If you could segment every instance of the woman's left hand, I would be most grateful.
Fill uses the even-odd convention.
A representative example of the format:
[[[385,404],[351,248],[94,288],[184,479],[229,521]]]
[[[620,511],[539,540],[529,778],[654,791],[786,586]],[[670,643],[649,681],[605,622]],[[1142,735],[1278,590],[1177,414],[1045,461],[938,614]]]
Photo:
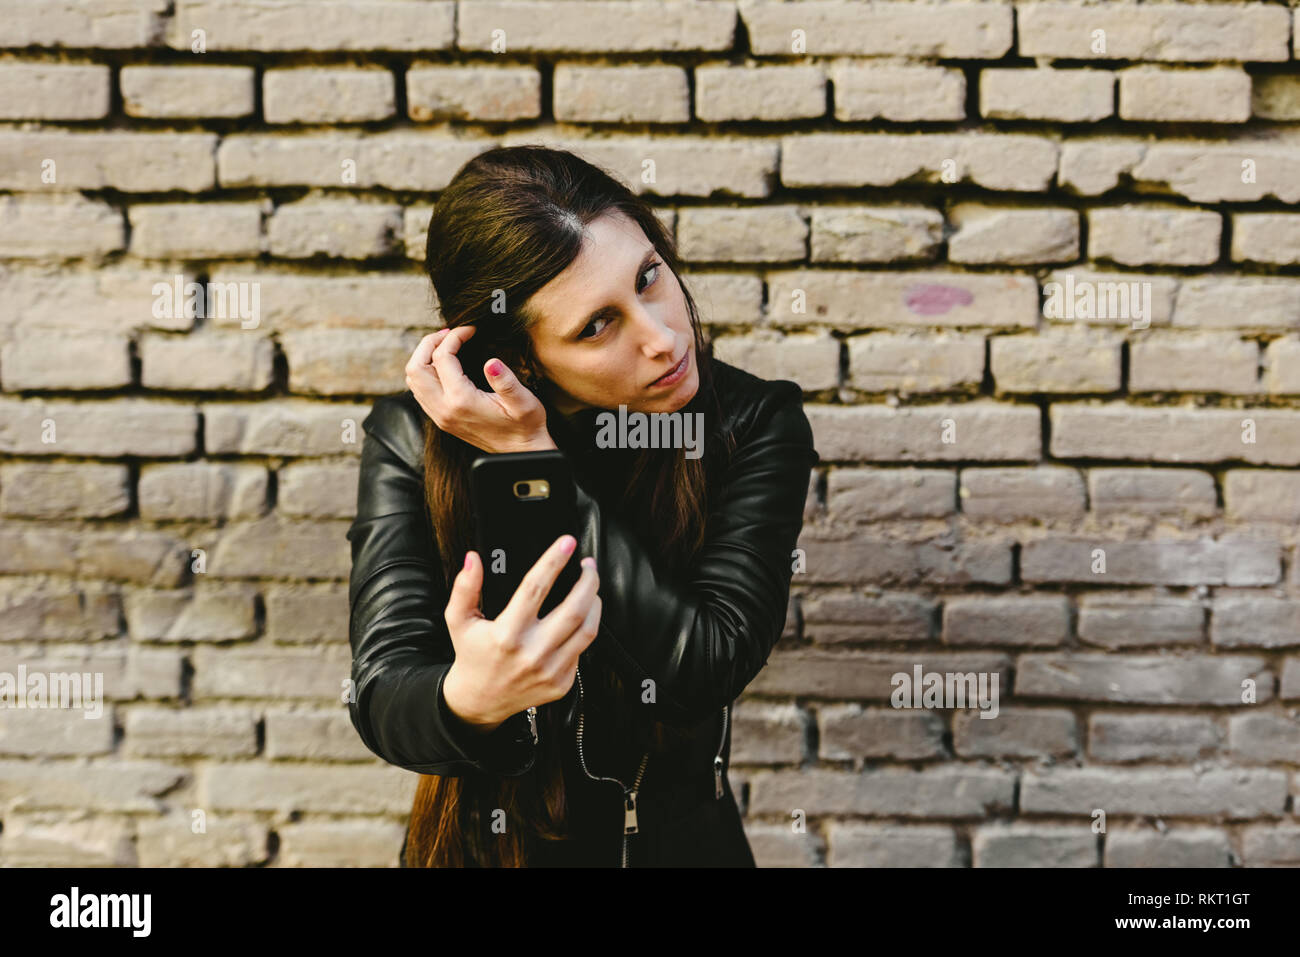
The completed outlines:
[[[405,368],[406,382],[423,410],[439,428],[488,453],[520,452],[557,448],[546,427],[546,411],[538,398],[521,384],[514,374],[498,359],[490,359],[483,369],[494,393],[481,392],[465,375],[457,355],[458,348],[474,334],[476,328],[469,324],[428,334],[420,341]]]

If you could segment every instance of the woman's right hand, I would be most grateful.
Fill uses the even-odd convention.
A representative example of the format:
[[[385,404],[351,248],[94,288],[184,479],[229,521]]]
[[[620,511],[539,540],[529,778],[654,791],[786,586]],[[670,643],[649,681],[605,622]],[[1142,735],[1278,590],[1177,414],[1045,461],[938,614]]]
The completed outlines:
[[[550,546],[523,578],[508,604],[494,621],[484,617],[479,608],[483,574],[481,558],[473,551],[467,552],[467,562],[454,581],[444,615],[456,656],[444,680],[443,693],[448,706],[460,719],[480,731],[491,731],[514,713],[565,697],[574,682],[580,655],[597,635],[601,609],[594,559],[583,558],[581,575],[567,596],[545,618],[537,618],[540,607],[577,544],[572,535],[564,535]]]

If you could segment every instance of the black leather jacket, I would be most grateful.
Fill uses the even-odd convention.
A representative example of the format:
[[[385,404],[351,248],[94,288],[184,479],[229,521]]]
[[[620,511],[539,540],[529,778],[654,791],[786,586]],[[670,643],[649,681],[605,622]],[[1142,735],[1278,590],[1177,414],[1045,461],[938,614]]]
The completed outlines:
[[[603,611],[598,636],[583,654],[574,688],[564,700],[566,795],[583,825],[578,839],[563,842],[537,865],[754,865],[726,772],[730,753],[730,705],[764,666],[786,620],[792,564],[813,466],[819,462],[798,384],[786,380],[766,381],[714,359],[713,369],[724,420],[737,445],[710,494],[705,542],[684,575],[665,575],[618,512],[614,489],[599,476],[609,454],[589,460],[567,450],[578,487],[578,554],[596,557]],[[458,723],[441,694],[454,649],[442,614],[446,600],[423,492],[423,412],[411,392],[379,398],[365,420],[356,516],[347,535],[353,553],[349,592],[353,690],[348,710],[365,746],[388,762],[418,773],[520,775],[532,769],[537,747],[527,713],[518,713],[489,735],[478,735]],[[640,734],[614,740],[580,693],[591,695],[591,655],[611,663],[628,688],[639,695],[647,678],[653,679],[658,701],[650,708],[633,709],[683,732],[677,747],[653,754]],[[635,804],[636,832],[625,836],[630,790]],[[576,719],[585,709],[584,740],[574,741]]]

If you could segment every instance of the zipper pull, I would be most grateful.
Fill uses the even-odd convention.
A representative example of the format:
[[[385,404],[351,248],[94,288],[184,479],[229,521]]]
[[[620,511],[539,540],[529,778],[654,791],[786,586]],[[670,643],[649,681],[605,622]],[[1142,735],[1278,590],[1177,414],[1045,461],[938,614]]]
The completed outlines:
[[[630,790],[625,793],[625,819],[624,834],[632,834],[637,833],[638,829],[636,807],[637,790]]]
[[[714,757],[715,799],[721,799],[724,793],[722,780],[723,770],[723,759],[720,757]]]
[[[534,745],[538,744],[538,733],[536,717],[536,706],[530,706],[527,710],[527,716]]]

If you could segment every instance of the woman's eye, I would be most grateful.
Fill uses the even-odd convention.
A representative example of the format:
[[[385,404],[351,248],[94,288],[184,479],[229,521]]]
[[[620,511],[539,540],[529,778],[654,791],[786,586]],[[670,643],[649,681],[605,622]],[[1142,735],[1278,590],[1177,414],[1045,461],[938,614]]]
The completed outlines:
[[[587,330],[592,329],[596,323],[607,323],[610,321],[606,318],[601,318],[590,323],[584,328],[583,333],[579,338],[584,339],[593,338],[601,333],[605,327],[603,324],[599,330],[591,335],[586,335]]]
[[[594,338],[600,335],[606,326],[611,320],[603,318],[589,323],[582,331],[579,338],[584,340]],[[638,289],[638,293],[658,281],[658,268],[663,265],[661,261],[656,261],[649,264],[646,269],[639,278],[642,278],[653,269],[655,278],[644,286]],[[586,333],[597,323],[605,323],[605,325],[601,325],[599,330],[589,335]]]

